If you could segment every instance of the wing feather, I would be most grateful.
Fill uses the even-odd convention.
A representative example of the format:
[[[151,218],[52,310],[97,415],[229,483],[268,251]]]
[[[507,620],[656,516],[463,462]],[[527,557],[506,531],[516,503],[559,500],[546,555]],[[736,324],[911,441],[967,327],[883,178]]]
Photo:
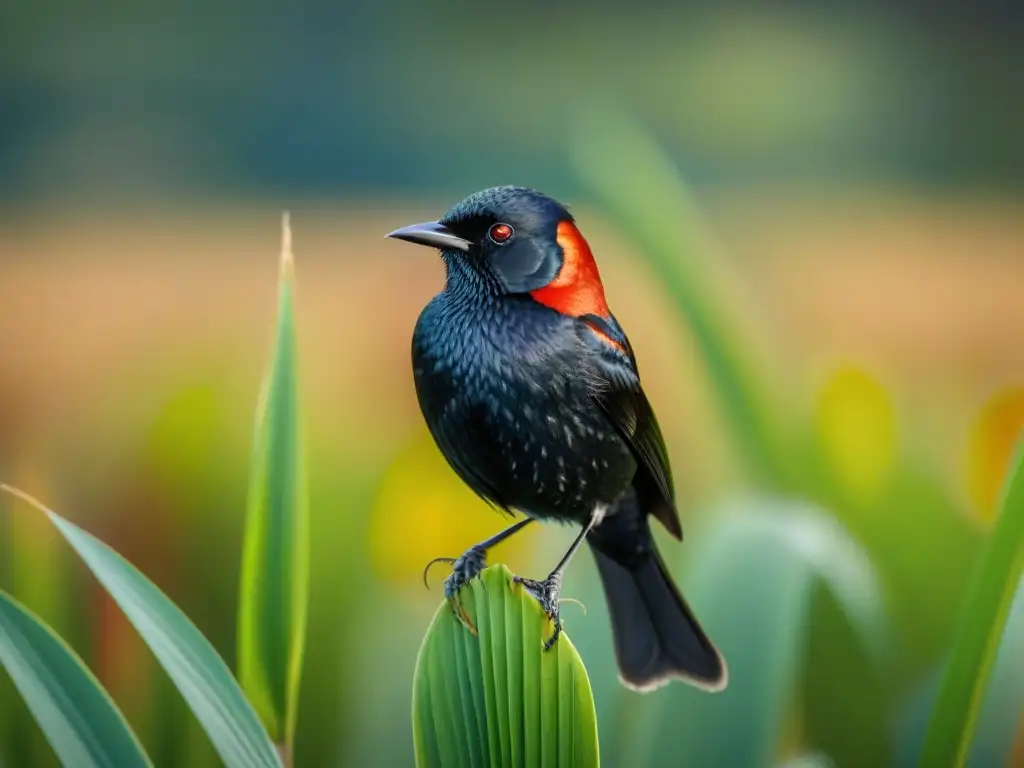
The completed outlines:
[[[663,437],[652,408],[641,386],[634,354],[628,340],[616,321],[588,315],[581,319],[591,331],[596,324],[598,333],[620,345],[621,349],[610,347],[599,356],[597,365],[602,381],[592,391],[592,395],[603,410],[612,424],[630,447],[638,463],[638,472],[634,484],[642,501],[649,506],[649,510],[676,539],[682,539],[682,528],[676,507],[671,468]]]

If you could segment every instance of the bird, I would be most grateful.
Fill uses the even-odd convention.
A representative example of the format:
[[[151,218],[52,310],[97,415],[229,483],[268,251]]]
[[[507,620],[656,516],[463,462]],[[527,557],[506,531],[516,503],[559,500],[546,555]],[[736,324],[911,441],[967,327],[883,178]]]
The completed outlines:
[[[619,679],[625,687],[645,693],[676,679],[711,693],[726,688],[728,677],[726,661],[703,629],[667,569],[653,538],[652,518],[680,542],[683,535],[664,438],[641,383],[636,357],[626,334],[610,310],[593,252],[566,206],[530,187],[497,186],[471,194],[435,220],[390,231],[388,237],[438,250],[445,269],[444,287],[421,311],[412,334],[412,370],[418,404],[432,438],[454,472],[476,494],[502,513],[524,518],[455,558],[440,558],[453,566],[444,586],[449,601],[486,567],[487,551],[534,521],[579,525],[581,530],[565,554],[543,581],[514,577],[538,600],[555,627],[542,649],[551,649],[561,633],[559,603],[565,569],[585,541],[593,553],[608,608]]]

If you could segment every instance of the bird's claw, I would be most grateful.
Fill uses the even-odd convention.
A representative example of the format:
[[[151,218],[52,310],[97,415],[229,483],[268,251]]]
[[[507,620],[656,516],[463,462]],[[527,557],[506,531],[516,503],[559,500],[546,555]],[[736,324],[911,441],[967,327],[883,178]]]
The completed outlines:
[[[537,581],[516,576],[513,581],[520,584],[540,602],[541,607],[553,623],[554,629],[552,635],[544,642],[544,650],[548,650],[554,646],[562,632],[562,624],[560,618],[559,604],[562,585],[562,576],[560,572],[552,573],[545,581]]]
[[[452,573],[445,579],[445,597],[450,600],[454,598],[461,589],[482,572],[486,566],[486,552],[476,547],[472,547],[459,557],[452,560]]]
[[[433,566],[439,563],[443,563],[454,564],[456,558],[444,557],[436,557],[428,562],[424,569],[422,574],[423,582],[426,588],[429,589],[429,583],[428,578],[429,572]]]
[[[438,557],[431,560],[425,567],[423,573],[424,584],[429,588],[428,575],[431,568],[438,563],[452,564],[452,573],[445,579],[445,598],[450,599],[464,586],[481,572],[486,567],[486,552],[478,547],[472,547],[458,558],[444,557]]]
[[[472,633],[476,635],[476,629],[458,599],[458,592],[481,572],[486,567],[486,551],[478,547],[474,546],[457,558],[440,557],[433,560],[426,566],[424,573],[424,583],[430,568],[437,563],[442,562],[451,563],[452,571],[446,579],[444,585],[445,598],[450,604],[457,617]]]

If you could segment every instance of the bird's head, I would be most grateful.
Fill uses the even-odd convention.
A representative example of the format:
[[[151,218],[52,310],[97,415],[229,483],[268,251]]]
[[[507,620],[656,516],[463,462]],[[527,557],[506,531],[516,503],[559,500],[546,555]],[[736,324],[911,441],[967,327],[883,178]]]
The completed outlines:
[[[390,233],[391,237],[439,249],[447,264],[467,267],[482,278],[481,284],[499,294],[528,294],[541,303],[563,313],[578,316],[589,314],[607,317],[608,311],[598,271],[589,247],[566,208],[555,200],[531,189],[512,186],[501,186],[484,190],[469,196],[449,210],[440,220],[405,227]]]

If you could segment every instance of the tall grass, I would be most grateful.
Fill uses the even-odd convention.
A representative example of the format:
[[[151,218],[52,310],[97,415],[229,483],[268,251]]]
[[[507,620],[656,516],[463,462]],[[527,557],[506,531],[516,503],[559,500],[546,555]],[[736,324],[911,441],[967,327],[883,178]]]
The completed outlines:
[[[274,356],[260,406],[241,593],[241,655],[245,693],[221,657],[192,621],[146,576],[106,544],[18,489],[0,484],[1,489],[27,502],[48,518],[128,618],[191,709],[223,763],[231,768],[286,768],[292,764],[292,746],[305,624],[306,581],[308,572],[306,504],[296,389],[290,229],[287,214],[284,220],[280,306]],[[0,657],[60,760],[67,767],[151,765],[142,745],[99,681],[49,627],[10,598],[0,592]]]

